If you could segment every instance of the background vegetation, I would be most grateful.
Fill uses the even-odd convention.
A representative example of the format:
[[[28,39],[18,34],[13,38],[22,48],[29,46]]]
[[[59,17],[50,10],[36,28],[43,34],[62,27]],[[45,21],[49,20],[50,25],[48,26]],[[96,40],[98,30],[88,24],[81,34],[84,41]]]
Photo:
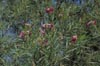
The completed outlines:
[[[0,66],[100,66],[100,0],[0,0]],[[49,8],[53,9],[51,11],[52,13],[47,12],[48,7]],[[51,25],[49,28],[48,26],[44,28],[43,29],[43,25],[49,25],[47,24]],[[73,36],[76,36],[75,40],[73,40]]]

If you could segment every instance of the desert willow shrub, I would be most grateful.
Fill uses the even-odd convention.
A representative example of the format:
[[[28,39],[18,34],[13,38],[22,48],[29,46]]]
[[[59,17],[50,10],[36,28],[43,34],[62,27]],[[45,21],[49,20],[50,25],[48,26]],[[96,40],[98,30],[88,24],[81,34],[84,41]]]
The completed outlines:
[[[100,18],[100,7],[99,9],[100,4],[100,0],[96,0],[92,3],[91,4],[92,0],[56,0],[53,2],[52,3],[53,0],[0,0],[0,32],[3,31],[6,33],[2,35],[4,36],[2,37],[0,37],[0,66],[100,66],[100,39],[99,41],[100,35],[100,22],[99,24]],[[9,42],[9,39],[15,34],[11,34],[11,33],[15,33],[16,35],[16,37],[13,37]],[[17,39],[13,42],[11,41],[15,38]],[[3,37],[7,35],[10,35],[6,37]],[[30,37],[29,34],[29,33],[31,33]],[[87,26],[88,23],[88,28]]]

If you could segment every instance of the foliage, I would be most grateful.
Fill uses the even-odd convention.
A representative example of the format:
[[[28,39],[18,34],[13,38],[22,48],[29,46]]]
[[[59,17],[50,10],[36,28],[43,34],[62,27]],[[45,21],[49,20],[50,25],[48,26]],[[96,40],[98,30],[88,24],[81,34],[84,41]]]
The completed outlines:
[[[92,0],[77,0],[80,1],[80,5],[78,1],[78,3],[74,0],[56,0],[55,4],[52,0],[0,0],[0,66],[100,66],[100,38],[100,12],[100,0],[94,0],[92,3]],[[48,13],[44,10],[51,7],[53,7],[54,11],[51,13]],[[71,40],[73,39],[73,36],[76,36],[77,34],[77,39],[76,37],[74,44]],[[44,27],[42,26],[47,24],[47,26]],[[49,24],[50,25],[54,26],[52,27],[48,26]],[[41,33],[41,31],[44,31],[44,33]],[[94,23],[95,21],[96,23],[96,24]],[[22,37],[23,34],[24,37]]]

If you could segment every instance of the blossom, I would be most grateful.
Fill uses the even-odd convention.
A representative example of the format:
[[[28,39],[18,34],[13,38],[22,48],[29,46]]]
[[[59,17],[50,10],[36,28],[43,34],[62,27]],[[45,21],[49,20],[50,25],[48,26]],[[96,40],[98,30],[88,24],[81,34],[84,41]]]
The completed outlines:
[[[46,34],[44,33],[46,33],[44,29],[41,28],[39,29],[41,34],[44,35]]]
[[[91,25],[96,25],[96,20],[92,20],[94,21],[90,21],[86,23],[86,26],[89,27]]]
[[[71,39],[71,42],[75,43],[77,40],[77,35],[73,35]]]
[[[23,31],[21,31],[19,35],[20,38],[24,38],[25,36],[25,32]]]
[[[91,25],[91,21],[85,24],[87,25],[85,26],[89,27]]]
[[[54,9],[53,7],[50,7],[46,8],[45,12],[46,10],[46,13],[50,14],[53,13]]]
[[[96,25],[96,20],[92,21],[92,24],[95,25]]]
[[[50,28],[50,29],[54,27],[54,25],[52,24],[47,24],[48,28]]]
[[[51,29],[55,26],[52,24],[42,24],[42,28],[45,29]]]

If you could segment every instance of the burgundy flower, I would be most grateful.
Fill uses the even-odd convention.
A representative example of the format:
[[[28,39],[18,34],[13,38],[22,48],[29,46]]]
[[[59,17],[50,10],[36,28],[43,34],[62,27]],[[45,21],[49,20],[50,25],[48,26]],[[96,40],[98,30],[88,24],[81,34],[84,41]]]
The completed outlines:
[[[50,14],[53,13],[54,9],[53,7],[49,7],[47,8],[46,9],[46,13]]]
[[[48,25],[48,29],[49,27],[50,29],[54,27],[54,25],[52,24],[46,24]]]
[[[77,35],[74,35],[73,37],[72,35],[71,42],[75,43],[77,40]]]

